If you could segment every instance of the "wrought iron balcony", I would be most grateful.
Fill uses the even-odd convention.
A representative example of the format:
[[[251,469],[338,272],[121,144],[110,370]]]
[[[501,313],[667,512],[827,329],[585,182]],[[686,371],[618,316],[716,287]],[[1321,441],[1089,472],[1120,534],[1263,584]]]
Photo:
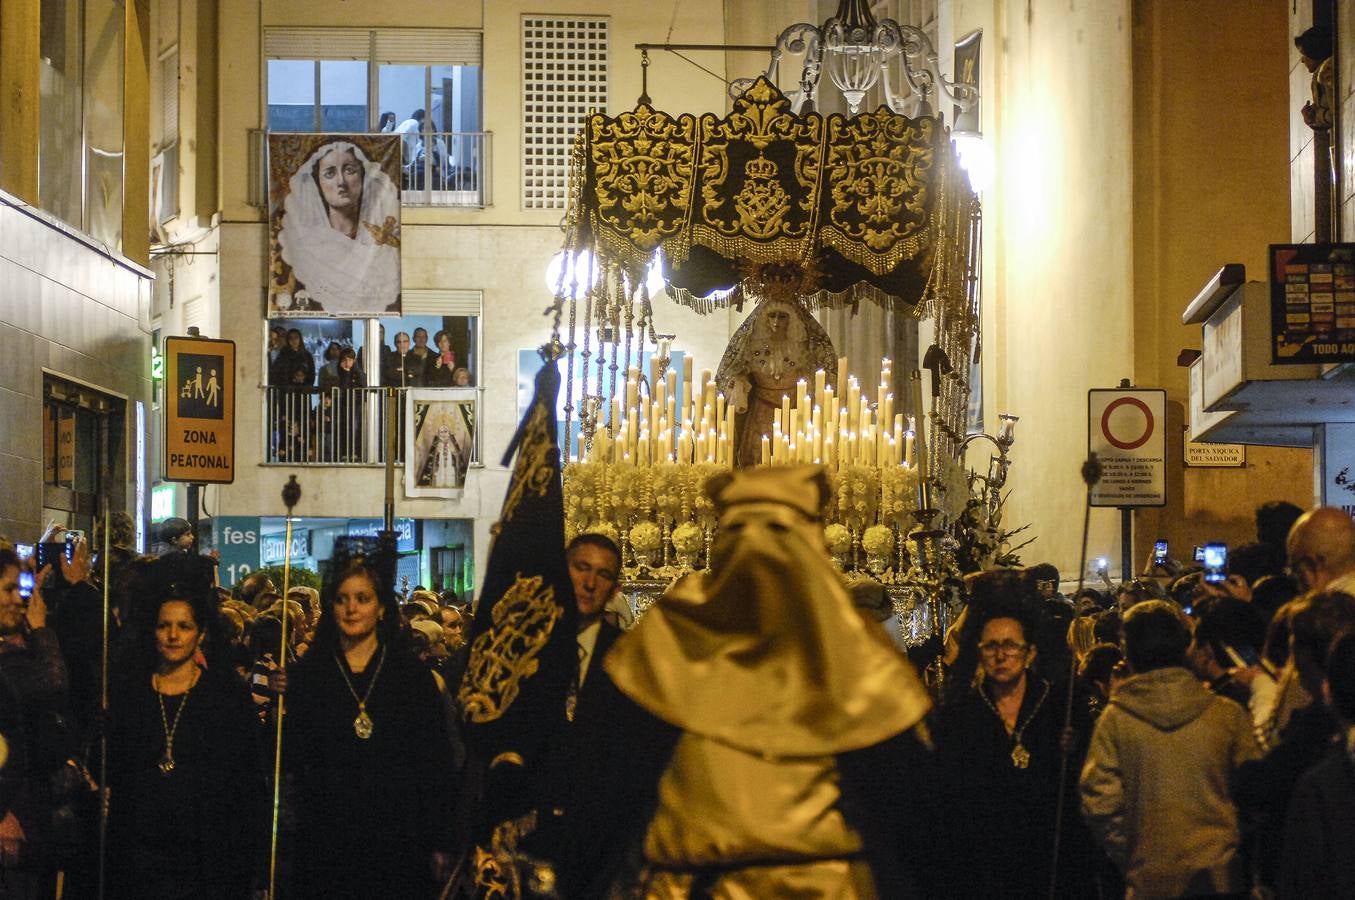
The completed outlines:
[[[412,207],[466,208],[483,208],[491,205],[491,132],[438,132],[421,134],[412,158],[401,169],[402,205]],[[250,205],[267,208],[268,168],[267,129],[252,129],[249,133],[249,163],[250,179],[247,187]]]

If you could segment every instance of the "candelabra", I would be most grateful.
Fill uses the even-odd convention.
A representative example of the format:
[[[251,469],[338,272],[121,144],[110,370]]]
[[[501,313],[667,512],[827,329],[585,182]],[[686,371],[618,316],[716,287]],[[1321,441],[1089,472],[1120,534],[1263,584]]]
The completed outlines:
[[[1001,506],[1001,490],[1005,484],[1010,466],[1009,450],[1014,443],[1014,428],[1020,417],[1009,414],[999,414],[1000,423],[997,436],[981,433],[971,434],[962,441],[959,447],[959,456],[962,460],[969,444],[978,439],[988,440],[997,448],[999,454],[990,457],[987,475],[974,474],[971,480],[982,483],[986,527],[991,530],[997,528],[997,520]]]

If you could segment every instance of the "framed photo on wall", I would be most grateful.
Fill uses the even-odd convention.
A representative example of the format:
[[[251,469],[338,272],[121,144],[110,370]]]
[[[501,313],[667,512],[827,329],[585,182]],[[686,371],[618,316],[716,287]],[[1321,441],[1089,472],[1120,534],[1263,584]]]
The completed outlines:
[[[405,476],[405,493],[407,497],[459,497],[464,487],[467,470],[478,458],[476,449],[479,391],[473,388],[425,389],[407,389],[404,414]]]

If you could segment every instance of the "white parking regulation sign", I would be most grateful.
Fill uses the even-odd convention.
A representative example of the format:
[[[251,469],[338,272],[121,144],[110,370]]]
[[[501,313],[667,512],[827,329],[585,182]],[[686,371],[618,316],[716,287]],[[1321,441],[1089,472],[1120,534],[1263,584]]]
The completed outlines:
[[[1091,490],[1091,505],[1099,507],[1152,507],[1166,505],[1166,391],[1158,389],[1093,389],[1088,392],[1089,425],[1089,451],[1095,452],[1102,468],[1101,480]]]

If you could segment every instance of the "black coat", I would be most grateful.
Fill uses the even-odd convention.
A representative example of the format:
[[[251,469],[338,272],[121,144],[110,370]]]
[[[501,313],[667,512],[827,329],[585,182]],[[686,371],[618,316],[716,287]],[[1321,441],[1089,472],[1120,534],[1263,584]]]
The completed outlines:
[[[203,673],[187,697],[164,697],[166,716],[171,724],[183,704],[173,742],[174,769],[168,776],[159,770],[166,746],[160,703],[146,673],[116,683],[110,699],[108,784],[110,788],[109,833],[109,896],[115,898],[166,898],[197,897],[224,900],[249,897],[255,861],[266,839],[268,825],[266,789],[260,763],[258,722],[247,686],[228,668],[216,667]]]
[[[316,382],[315,360],[312,354],[303,347],[297,351],[286,345],[279,353],[270,366],[269,381],[270,386],[280,387],[307,388],[314,386]],[[299,379],[295,376],[299,370],[303,376]]]
[[[1279,870],[1276,896],[1282,900],[1347,900],[1355,895],[1355,762],[1343,744],[1331,746],[1323,759],[1300,778],[1289,806]]]
[[[941,709],[937,724],[937,747],[942,776],[942,831],[946,845],[941,856],[947,870],[941,895],[953,897],[1044,897],[1048,895],[1061,761],[1060,738],[1067,691],[1038,678],[1030,678],[1017,721],[1025,724],[1020,741],[1029,754],[1029,766],[1018,769],[1011,756],[1016,742],[976,687]],[[1081,759],[1080,751],[1069,759],[1065,777],[1059,896],[1083,896],[1089,885],[1092,843],[1081,821],[1075,794]]]
[[[597,702],[580,703],[574,724],[590,732],[578,739],[588,748],[576,758],[574,805],[563,819],[564,839],[554,852],[561,896],[572,899],[604,896],[611,885],[634,874],[643,837],[657,804],[657,788],[681,731],[653,716],[613,686],[605,689],[600,682]],[[861,835],[880,897],[898,900],[933,896],[935,785],[933,754],[912,729],[877,745],[837,756],[841,810],[848,824]],[[591,664],[584,691],[593,680],[597,658]]]
[[[374,725],[371,737],[363,741],[354,732],[357,704],[345,683],[334,651],[316,644],[291,673],[286,705],[284,765],[295,778],[297,852],[292,896],[321,898],[424,897],[436,890],[428,867],[433,850],[451,850],[453,762],[442,704],[432,675],[410,652],[390,648],[365,707]],[[366,693],[378,660],[376,655],[363,673],[349,676],[359,697]]]

